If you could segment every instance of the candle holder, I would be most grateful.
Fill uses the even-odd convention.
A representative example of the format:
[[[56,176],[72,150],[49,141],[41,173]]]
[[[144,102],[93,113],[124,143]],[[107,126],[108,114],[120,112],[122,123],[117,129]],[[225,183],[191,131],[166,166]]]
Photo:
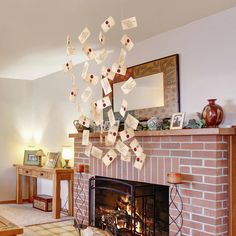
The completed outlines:
[[[170,197],[169,208],[172,206],[177,210],[178,214],[174,217],[172,217],[169,213],[170,220],[169,225],[174,224],[176,225],[177,229],[176,236],[179,234],[182,235],[181,230],[182,230],[183,222],[183,218],[182,214],[183,208],[183,203],[178,187],[182,182],[182,177],[181,173],[179,173],[171,172],[167,174],[167,180],[169,184],[170,182]],[[178,206],[175,202],[175,198],[176,199],[179,198],[180,202],[180,203]]]
[[[78,179],[76,188],[75,205],[76,209],[74,222],[74,226],[79,232],[80,234],[80,229],[84,229],[87,227],[84,223],[87,214],[86,195],[84,189],[85,181],[84,183],[83,173],[87,173],[88,165],[80,164],[79,163],[76,167],[76,171],[78,174]]]

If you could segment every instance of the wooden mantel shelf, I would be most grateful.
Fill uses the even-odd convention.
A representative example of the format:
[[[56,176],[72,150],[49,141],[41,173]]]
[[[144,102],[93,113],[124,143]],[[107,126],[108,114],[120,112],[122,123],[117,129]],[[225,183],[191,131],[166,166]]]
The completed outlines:
[[[135,131],[135,136],[140,137],[140,136],[144,137],[161,136],[185,136],[192,135],[190,136],[197,135],[224,135],[229,136],[236,135],[236,131],[235,128],[203,128],[201,129],[190,129],[172,130],[152,131]],[[69,134],[69,138],[81,138],[82,136],[82,132],[80,133],[75,133]],[[100,133],[90,133],[90,137],[100,137]]]

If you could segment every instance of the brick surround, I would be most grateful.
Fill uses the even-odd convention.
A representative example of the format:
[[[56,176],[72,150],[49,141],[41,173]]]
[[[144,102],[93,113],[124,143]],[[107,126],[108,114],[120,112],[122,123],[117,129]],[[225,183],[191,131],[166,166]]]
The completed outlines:
[[[133,166],[133,160],[129,163],[121,161],[119,157],[107,168],[101,161],[93,157],[89,158],[83,154],[84,150],[84,146],[82,146],[80,137],[74,137],[75,165],[79,163],[85,163],[90,165],[90,174],[84,174],[86,194],[88,200],[88,179],[92,176],[96,175],[159,184],[168,185],[166,174],[171,171],[183,173],[184,177],[183,183],[180,187],[180,191],[183,199],[184,205],[183,215],[184,219],[184,223],[182,231],[182,235],[197,236],[210,236],[217,235],[224,236],[229,235],[228,230],[228,176],[229,136],[221,135],[189,135],[183,136],[165,135],[160,137],[156,136],[148,137],[142,136],[137,138],[147,155],[146,163],[141,171],[136,170]],[[104,154],[109,148],[100,143],[99,137],[93,137],[89,139],[94,145],[104,150]],[[172,225],[170,228],[170,235],[174,235],[175,229]],[[75,191],[78,178],[78,174],[75,174]],[[175,211],[170,208],[170,214],[174,215]]]

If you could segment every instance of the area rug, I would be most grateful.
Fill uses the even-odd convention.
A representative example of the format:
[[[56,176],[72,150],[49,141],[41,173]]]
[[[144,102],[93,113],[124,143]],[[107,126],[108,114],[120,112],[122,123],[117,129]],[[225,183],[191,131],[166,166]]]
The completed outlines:
[[[73,219],[73,217],[62,214],[60,219],[53,219],[52,216],[52,212],[46,212],[39,210],[36,209],[32,207],[32,204],[0,204],[0,215],[19,226],[26,226],[40,224],[54,222],[71,219]]]

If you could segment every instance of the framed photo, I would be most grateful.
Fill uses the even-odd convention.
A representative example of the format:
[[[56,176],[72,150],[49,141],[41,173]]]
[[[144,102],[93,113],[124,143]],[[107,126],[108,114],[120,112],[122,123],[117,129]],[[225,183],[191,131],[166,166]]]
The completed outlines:
[[[49,152],[47,155],[47,161],[45,167],[54,168],[56,167],[60,156],[60,152]]]
[[[183,125],[185,113],[174,113],[172,116],[170,127],[170,129],[182,129],[183,127]]]
[[[23,164],[26,165],[39,166],[40,164],[40,160],[39,156],[36,156],[37,150],[25,150],[24,155],[24,160]]]

